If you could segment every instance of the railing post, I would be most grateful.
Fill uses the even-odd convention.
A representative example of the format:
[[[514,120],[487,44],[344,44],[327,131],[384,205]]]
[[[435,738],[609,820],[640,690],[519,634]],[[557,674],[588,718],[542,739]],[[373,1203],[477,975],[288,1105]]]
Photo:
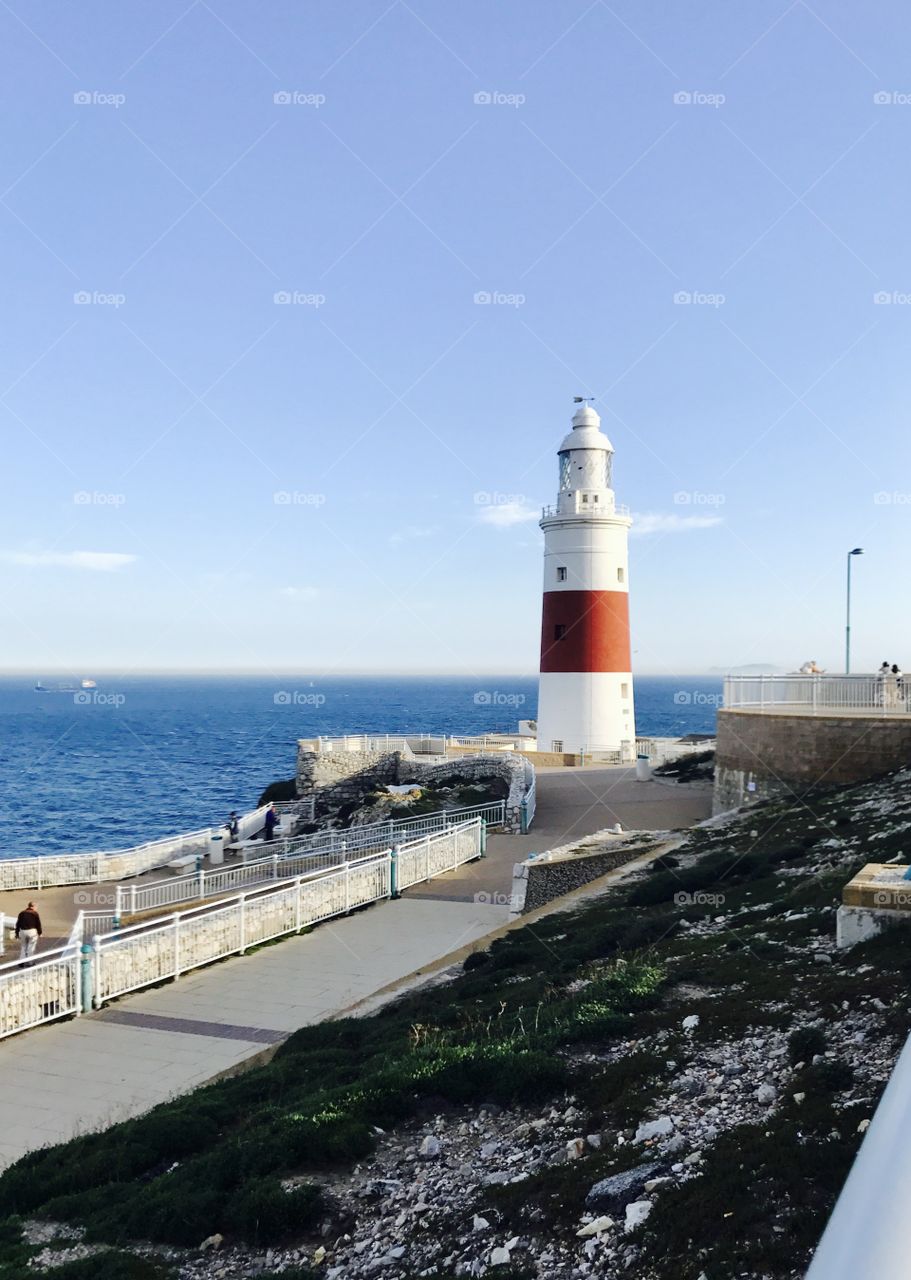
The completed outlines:
[[[400,846],[394,845],[390,852],[390,896],[393,900],[399,897],[398,880],[399,875],[398,866],[398,861],[400,853]]]
[[[527,799],[523,797],[520,806],[520,834],[524,835],[528,834],[528,816]]]
[[[197,879],[198,897],[202,900],[205,896],[205,870],[200,866],[197,871]]]
[[[278,864],[279,860],[278,853],[274,852],[272,855],[272,879],[278,879]]]
[[[483,857],[486,855],[487,841],[487,823],[486,819],[482,817],[480,820],[480,839],[479,843],[480,851],[480,856]]]
[[[43,859],[40,855],[37,860],[38,865],[36,874],[37,876],[37,888],[40,892],[42,888],[42,865]]]
[[[429,836],[425,836],[424,840],[425,858],[425,882],[429,881],[430,877],[430,849]]]
[[[246,906],[246,894],[241,894],[239,900],[239,939],[240,943],[239,952],[242,956],[245,952],[246,948],[245,908]]]
[[[345,914],[347,915],[350,911],[350,903],[351,899],[350,888],[350,863],[346,861],[344,865],[345,873]]]
[[[180,917],[179,913],[174,913],[173,917],[174,929],[174,979],[177,980],[180,975]]]
[[[100,1009],[102,1005],[101,966],[101,948],[99,935],[94,935],[92,943],[92,958],[93,986],[92,1003],[96,1009]]]
[[[130,886],[130,914],[134,915],[136,911],[136,902],[137,888],[135,884]]]
[[[295,881],[295,929],[298,934],[302,927],[301,896],[301,879],[299,876]]]
[[[119,929],[121,924],[122,908],[122,887],[118,884],[115,889],[115,901],[113,921],[113,925],[115,929]]]
[[[81,953],[79,971],[79,1013],[91,1012],[93,1000],[93,985],[92,980],[93,972],[93,947],[84,942],[81,947]]]

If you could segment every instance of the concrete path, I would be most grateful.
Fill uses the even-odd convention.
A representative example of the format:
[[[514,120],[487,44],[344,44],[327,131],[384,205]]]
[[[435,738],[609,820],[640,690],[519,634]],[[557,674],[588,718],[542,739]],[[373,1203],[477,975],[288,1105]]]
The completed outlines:
[[[584,769],[546,768],[537,769],[537,809],[532,829],[527,836],[492,834],[488,837],[487,857],[408,891],[412,894],[428,898],[508,904],[514,864],[527,858],[531,852],[542,852],[620,823],[625,830],[668,830],[688,827],[711,815],[711,789],[680,787],[654,781],[638,783],[634,767],[584,767]]]
[[[378,904],[347,918],[322,924],[312,933],[184,976],[178,982],[131,996],[83,1018],[38,1028],[0,1042],[0,1168],[33,1148],[52,1144],[145,1112],[161,1101],[186,1092],[243,1063],[300,1027],[340,1014],[363,999],[500,927],[508,918],[506,907],[422,900],[407,895],[398,901]]]

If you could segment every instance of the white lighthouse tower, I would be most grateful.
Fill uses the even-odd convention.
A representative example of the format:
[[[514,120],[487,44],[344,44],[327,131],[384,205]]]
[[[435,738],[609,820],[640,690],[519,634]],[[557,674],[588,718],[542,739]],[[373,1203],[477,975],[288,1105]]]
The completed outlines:
[[[572,419],[572,430],[559,446],[559,491],[556,505],[544,509],[540,523],[545,539],[542,633],[537,729],[538,750],[577,753],[619,751],[621,760],[632,761],[636,753],[628,603],[628,531],[632,522],[626,509],[616,505],[612,484],[612,445],[601,429],[600,417],[590,405],[582,403]]]

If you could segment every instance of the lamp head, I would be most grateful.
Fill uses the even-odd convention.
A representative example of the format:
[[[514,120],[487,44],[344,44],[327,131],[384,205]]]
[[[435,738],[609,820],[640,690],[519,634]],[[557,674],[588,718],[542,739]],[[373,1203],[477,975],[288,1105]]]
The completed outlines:
[[[855,548],[849,552],[849,555],[854,556],[860,555],[864,554],[864,549],[859,547]]]

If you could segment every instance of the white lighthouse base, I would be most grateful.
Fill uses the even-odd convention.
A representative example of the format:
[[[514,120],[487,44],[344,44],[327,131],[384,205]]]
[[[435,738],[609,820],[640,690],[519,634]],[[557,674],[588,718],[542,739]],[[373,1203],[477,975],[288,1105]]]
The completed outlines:
[[[547,672],[540,674],[537,725],[538,751],[558,751],[586,755],[604,752],[620,752],[621,762],[632,762],[635,758],[635,728],[632,673],[603,673]]]

